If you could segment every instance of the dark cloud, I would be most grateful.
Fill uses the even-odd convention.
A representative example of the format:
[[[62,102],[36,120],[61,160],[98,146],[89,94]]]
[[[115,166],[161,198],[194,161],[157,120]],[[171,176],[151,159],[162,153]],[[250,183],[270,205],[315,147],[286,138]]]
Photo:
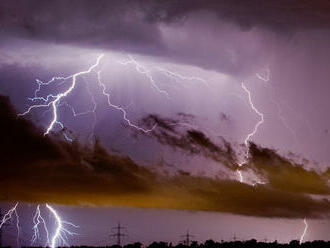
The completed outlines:
[[[110,1],[77,1],[73,0],[67,1],[50,1],[34,0],[28,3],[17,1],[2,1],[0,4],[0,33],[17,37],[21,37],[29,39],[68,44],[75,44],[85,46],[120,48],[134,50],[142,50],[146,48],[150,49],[154,52],[161,47],[161,43],[158,28],[152,23],[143,21],[143,14],[137,4],[133,1],[122,1],[118,0]]]
[[[0,112],[1,118],[0,127],[3,132],[1,136],[1,149],[2,153],[0,157],[0,164],[11,164],[30,163],[36,160],[44,160],[42,159],[52,160],[64,155],[61,151],[60,145],[53,142],[47,137],[42,138],[42,133],[30,122],[24,119],[18,118],[11,105],[8,97],[0,97]]]
[[[265,179],[270,186],[275,189],[287,192],[298,193],[321,195],[330,195],[329,178],[329,168],[325,171],[316,171],[315,168],[311,169],[306,169],[303,164],[299,164],[294,161],[280,155],[275,150],[268,148],[264,148],[251,142],[249,145],[249,160],[239,169],[244,170],[252,170],[258,175]],[[213,142],[201,131],[195,130],[182,131],[177,129],[179,121],[170,119],[164,119],[158,116],[151,115],[143,119],[146,124],[151,125],[150,120],[155,121],[153,122],[161,125],[151,133],[160,143],[167,145],[174,149],[178,148],[191,154],[200,155],[209,158],[226,166],[232,170],[238,169],[236,155],[232,145],[222,138],[223,145],[218,145]],[[310,162],[304,159],[305,164]]]
[[[256,26],[279,30],[284,30],[312,28],[324,28],[330,25],[330,3],[324,0],[308,1],[293,0],[289,1],[277,0],[264,1],[260,0],[246,1],[242,0],[228,1],[222,0],[160,1],[141,0],[137,1],[122,1],[118,0],[104,1],[97,1],[87,0],[81,1],[71,0],[49,1],[35,0],[27,2],[7,0],[0,2],[0,9],[1,31],[24,36],[33,39],[50,39],[56,42],[68,42],[73,40],[83,43],[87,41],[97,43],[107,41],[115,43],[127,41],[142,45],[158,44],[160,37],[155,23],[164,22],[174,22],[185,18],[197,12],[206,11],[216,13],[219,19],[235,23],[245,29]]]
[[[248,166],[254,167],[255,172],[267,178],[269,185],[274,188],[288,192],[299,193],[304,193],[320,195],[330,195],[329,179],[330,179],[328,171],[322,172],[318,172],[314,169],[305,169],[303,165],[279,155],[274,149],[264,148],[252,143],[250,145],[250,158]]]
[[[221,145],[216,144],[211,140],[203,133],[201,131],[190,128],[184,131],[177,129],[181,127],[181,122],[177,120],[166,118],[168,119],[155,115],[150,115],[142,119],[142,121],[146,126],[150,126],[152,123],[157,124],[157,128],[153,130],[152,135],[154,137],[162,144],[164,144],[176,149],[178,148],[189,153],[189,154],[200,155],[211,159],[217,162],[220,162],[225,165],[229,168],[233,169],[236,159],[235,154],[230,144],[223,139],[222,140]]]
[[[183,19],[196,12],[205,11],[216,13],[220,20],[224,20],[235,23],[244,29],[249,29],[253,27],[260,27],[270,29],[277,31],[290,31],[299,29],[318,28],[326,28],[330,26],[330,3],[325,0],[308,1],[294,0],[271,0],[267,1],[259,0],[254,0],[250,1],[240,0],[229,1],[223,0],[201,0],[183,1],[177,0],[175,1],[149,1],[149,5],[144,5],[148,17],[150,21],[173,22]]]
[[[0,192],[3,200],[20,200],[30,202],[53,202],[65,204],[86,205],[110,205],[140,207],[218,211],[238,214],[258,216],[295,218],[296,217],[318,217],[330,214],[330,206],[328,201],[314,199],[299,191],[295,191],[272,187],[275,184],[250,186],[236,181],[200,176],[196,176],[180,171],[175,176],[167,176],[137,164],[129,158],[110,154],[97,142],[93,148],[86,148],[74,142],[73,144],[64,143],[54,137],[46,137],[27,120],[17,118],[7,98],[0,97],[1,107],[0,111],[2,134],[1,151],[3,151],[1,157]],[[195,145],[195,149],[204,147],[212,151],[218,151],[209,140],[200,133],[193,131],[185,136]],[[168,124],[159,119],[157,123],[169,131],[173,131]]]
[[[319,28],[327,30],[330,25],[330,4],[326,1],[273,0],[267,1],[258,0],[248,1],[241,0],[229,1],[196,0],[188,1],[158,1],[142,0],[138,1],[102,0],[96,2],[91,0],[48,1],[36,0],[26,2],[7,0],[0,2],[0,34],[2,38],[1,42],[8,51],[8,44],[14,46],[9,49],[15,53],[15,45],[13,45],[12,38],[42,41],[46,44],[66,44],[70,46],[81,46],[91,48],[97,48],[159,56],[177,63],[192,64],[206,69],[219,71],[238,77],[245,76],[256,70],[268,60],[272,53],[277,54],[276,46],[279,39],[265,32],[246,34],[253,26],[265,30],[285,34],[300,30],[309,30],[315,28]]]

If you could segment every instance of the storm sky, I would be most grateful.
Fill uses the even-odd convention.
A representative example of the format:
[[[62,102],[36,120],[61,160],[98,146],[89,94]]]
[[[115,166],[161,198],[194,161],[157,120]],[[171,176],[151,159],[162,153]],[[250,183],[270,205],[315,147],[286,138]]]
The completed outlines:
[[[65,218],[81,226],[80,236],[70,238],[70,244],[86,244],[101,245],[108,242],[108,230],[119,221],[129,227],[130,237],[126,242],[142,241],[147,243],[153,240],[177,241],[180,234],[190,230],[202,241],[209,238],[230,240],[234,234],[240,238],[275,239],[286,241],[299,238],[304,227],[303,218],[307,218],[310,224],[306,240],[322,239],[329,240],[330,188],[329,119],[330,4],[325,1],[239,1],[0,1],[0,93],[2,138],[0,163],[1,169],[1,198],[3,211],[19,200],[22,223],[21,243],[28,246],[31,233],[31,217],[37,204],[52,203]],[[96,64],[100,55],[104,55],[90,72],[77,77],[74,89],[57,104],[57,117],[63,126],[56,123],[48,135],[44,135],[55,115],[50,107],[35,108],[23,116],[16,116],[44,100],[31,98],[59,94],[70,87],[73,78],[55,80],[49,84],[39,86],[55,77],[66,77],[87,70]],[[15,228],[6,226],[7,243],[15,245]],[[263,119],[246,148],[244,142],[263,115]],[[241,183],[237,170],[241,170],[244,179]],[[239,166],[247,151],[246,162]],[[50,222],[52,217],[43,209]]]

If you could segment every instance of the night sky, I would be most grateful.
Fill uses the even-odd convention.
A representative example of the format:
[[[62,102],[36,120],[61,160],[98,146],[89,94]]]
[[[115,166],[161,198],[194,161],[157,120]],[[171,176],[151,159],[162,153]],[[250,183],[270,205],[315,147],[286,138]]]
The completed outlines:
[[[63,220],[71,222],[80,227],[65,225],[70,231],[77,233],[67,239],[69,245],[99,245],[112,244],[116,240],[109,240],[110,229],[119,222],[127,228],[129,236],[124,239],[125,243],[139,241],[147,245],[153,241],[178,242],[188,229],[199,242],[211,238],[215,240],[252,239],[285,242],[300,238],[307,222],[308,228],[303,240],[330,240],[330,119],[329,115],[330,27],[330,3],[322,0],[309,1],[299,0],[253,0],[127,1],[21,1],[5,0],[0,2],[0,121],[1,134],[0,151],[0,204],[3,214],[18,202],[17,209],[8,225],[2,227],[4,244],[15,246],[30,245],[33,234],[33,216],[39,208],[52,238],[56,229],[56,219],[46,204],[56,210]],[[39,224],[40,234],[33,245],[46,245],[47,239],[43,226]],[[16,224],[20,226],[18,242]],[[59,241],[54,246],[66,244]],[[19,215],[18,224],[15,213]]]

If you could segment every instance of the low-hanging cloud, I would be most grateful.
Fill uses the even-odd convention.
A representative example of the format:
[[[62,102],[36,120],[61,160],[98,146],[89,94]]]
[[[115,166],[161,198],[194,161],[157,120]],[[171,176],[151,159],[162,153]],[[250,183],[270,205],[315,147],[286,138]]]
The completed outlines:
[[[221,145],[215,143],[210,139],[202,132],[198,130],[194,129],[189,129],[183,133],[176,129],[182,125],[189,124],[189,122],[181,122],[177,120],[168,118],[163,118],[157,115],[153,114],[149,115],[142,119],[143,125],[151,126],[152,124],[156,124],[157,128],[153,130],[152,135],[154,137],[162,144],[168,145],[173,148],[177,148],[187,152],[192,155],[201,155],[208,158],[221,163],[229,168],[233,169],[236,159],[235,154],[230,144],[226,140],[222,139],[221,141]]]
[[[245,170],[251,170],[259,176],[267,181],[268,185],[275,189],[282,190],[286,192],[321,195],[330,195],[329,178],[329,169],[317,172],[315,169],[306,169],[303,165],[282,156],[273,149],[261,147],[251,142],[249,144],[249,156],[246,162],[238,169]],[[152,121],[158,125],[157,129],[153,130],[152,137],[156,138],[159,142],[174,149],[180,149],[194,155],[197,154],[220,163],[233,171],[238,170],[237,162],[238,160],[231,144],[221,137],[222,144],[216,144],[201,131],[193,129],[182,130],[178,129],[180,122],[176,120],[165,118],[155,115],[150,115],[142,119],[145,125],[150,126]]]
[[[0,158],[1,174],[0,192],[3,200],[21,200],[29,202],[53,202],[65,204],[102,206],[109,205],[139,207],[196,210],[215,211],[254,216],[279,217],[318,217],[330,214],[330,206],[328,200],[318,200],[309,196],[302,191],[287,190],[286,188],[275,188],[272,184],[251,186],[230,180],[200,176],[194,176],[187,173],[179,173],[174,176],[166,176],[160,173],[155,169],[149,169],[138,164],[126,157],[110,154],[97,142],[93,148],[84,147],[75,142],[71,144],[66,143],[55,137],[46,137],[29,121],[17,117],[15,112],[11,106],[8,98],[0,97],[1,136],[1,149],[2,153]],[[203,142],[198,144],[204,146]]]

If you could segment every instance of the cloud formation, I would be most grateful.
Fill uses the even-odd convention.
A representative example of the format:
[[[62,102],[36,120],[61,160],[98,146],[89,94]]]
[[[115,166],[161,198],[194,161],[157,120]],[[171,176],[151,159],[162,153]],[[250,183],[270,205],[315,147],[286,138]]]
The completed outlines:
[[[97,142],[93,148],[87,148],[76,143],[70,144],[62,142],[55,137],[46,137],[28,121],[17,117],[7,97],[0,97],[1,109],[0,114],[1,140],[1,151],[4,151],[1,156],[0,192],[3,200],[17,200],[31,202],[53,202],[65,204],[86,205],[95,205],[102,206],[107,205],[140,207],[216,211],[246,215],[272,217],[317,217],[330,215],[330,206],[328,200],[318,200],[311,197],[306,193],[316,192],[327,193],[319,190],[319,185],[312,180],[307,189],[292,190],[290,186],[281,188],[273,181],[269,184],[252,186],[229,180],[190,175],[189,173],[179,173],[174,176],[166,176],[160,173],[155,169],[149,169],[138,164],[126,157],[110,154]],[[265,151],[255,146],[253,163],[271,178],[273,171],[265,169],[266,165],[256,165],[261,161],[269,161],[264,158]],[[199,139],[193,139],[194,135],[186,136],[195,144],[195,149],[205,147],[217,150],[207,138],[198,134]],[[280,161],[281,167],[290,168],[291,164],[284,164]],[[258,149],[263,154],[257,154]],[[302,168],[303,173],[309,173]],[[318,179],[324,180],[324,175]],[[165,128],[171,129],[164,124]]]
[[[115,48],[119,47],[133,50],[156,47],[161,48],[160,34],[158,29],[152,22],[143,22],[143,14],[139,9],[138,4],[133,1],[102,1],[96,2],[87,0],[81,1],[46,1],[35,0],[29,3],[24,3],[17,1],[2,1],[0,4],[0,11],[1,33],[4,35],[64,44],[77,44],[82,46],[109,47]],[[134,44],[134,46],[127,46]]]
[[[144,6],[147,10],[146,12],[150,20],[156,21],[169,22],[177,21],[191,14],[202,11],[206,11],[216,13],[220,21],[225,20],[234,23],[244,29],[249,29],[253,27],[260,27],[277,31],[288,31],[313,28],[324,28],[329,27],[330,23],[329,13],[330,11],[330,6],[329,2],[321,0],[311,1],[302,1],[298,0],[282,1],[272,0],[268,1],[256,0],[249,1],[239,0],[234,1],[216,0],[193,0],[188,2],[178,0],[176,1],[149,1],[150,4]]]
[[[329,178],[329,169],[322,172],[318,172],[313,169],[308,170],[303,167],[303,165],[279,155],[275,150],[264,148],[252,143],[250,145],[250,155],[249,166],[253,168],[255,172],[262,176],[266,177],[268,182],[271,187],[276,189],[294,193],[305,193],[319,195],[330,195]]]
[[[264,34],[268,32],[279,34],[290,34],[296,31],[309,30],[314,28],[327,29],[330,25],[330,6],[328,2],[322,0],[310,1],[293,0],[289,1],[278,1],[274,0],[266,1],[259,0],[247,1],[242,0],[230,1],[197,0],[187,1],[152,1],[148,0],[132,1],[122,1],[118,0],[106,1],[101,0],[96,2],[91,0],[75,1],[49,1],[35,0],[24,3],[14,0],[6,0],[0,2],[0,33],[3,37],[1,44],[13,45],[12,38],[45,42],[51,44],[65,44],[69,46],[76,46],[100,49],[106,49],[157,56],[176,62],[197,65],[205,68],[235,75],[244,75],[264,64],[269,58],[280,36],[275,39]],[[260,29],[263,36],[258,31],[254,32],[253,28]]]
[[[262,147],[250,142],[249,146],[249,157],[245,164],[239,169],[244,170],[251,170],[266,181],[272,188],[288,192],[321,195],[330,195],[329,178],[329,167],[327,170],[318,172],[314,169],[305,169],[303,164],[299,164],[294,161],[280,155],[273,149]],[[213,160],[220,163],[233,171],[238,170],[237,161],[238,161],[233,146],[222,138],[223,145],[219,145],[210,140],[205,134],[198,130],[192,129],[183,130],[178,130],[179,125],[179,121],[171,119],[167,119],[154,115],[150,115],[143,119],[145,125],[151,125],[151,120],[159,126],[151,133],[159,142],[174,149],[181,149],[181,151],[186,151],[190,154],[197,154]]]
[[[329,13],[330,5],[327,1],[320,0],[312,1],[302,1],[298,0],[284,1],[271,0],[266,2],[261,0],[255,0],[247,2],[243,0],[229,1],[200,0],[184,1],[177,0],[173,1],[154,1],[150,0],[130,1],[123,1],[117,0],[96,2],[91,0],[77,1],[73,0],[67,1],[50,1],[34,0],[27,3],[12,0],[8,1],[1,1],[0,8],[1,32],[24,36],[33,39],[44,39],[59,42],[67,42],[75,40],[83,43],[93,37],[95,43],[107,41],[134,41],[139,44],[155,44],[159,42],[160,34],[155,24],[179,21],[195,13],[206,11],[217,14],[219,23],[224,20],[235,24],[245,29],[256,26],[276,30],[285,30],[313,28],[324,28],[329,27],[330,23]]]
[[[236,159],[235,154],[230,144],[226,140],[222,139],[222,144],[220,145],[216,144],[211,140],[202,132],[198,130],[194,129],[189,129],[183,133],[176,129],[182,125],[188,124],[189,127],[189,122],[181,122],[177,120],[168,118],[166,119],[154,114],[146,117],[141,120],[145,125],[150,126],[153,124],[157,124],[157,128],[153,130],[152,135],[157,139],[159,143],[167,145],[173,148],[178,148],[182,150],[180,151],[185,151],[192,155],[201,155],[208,158],[221,163],[229,168],[233,169]]]

